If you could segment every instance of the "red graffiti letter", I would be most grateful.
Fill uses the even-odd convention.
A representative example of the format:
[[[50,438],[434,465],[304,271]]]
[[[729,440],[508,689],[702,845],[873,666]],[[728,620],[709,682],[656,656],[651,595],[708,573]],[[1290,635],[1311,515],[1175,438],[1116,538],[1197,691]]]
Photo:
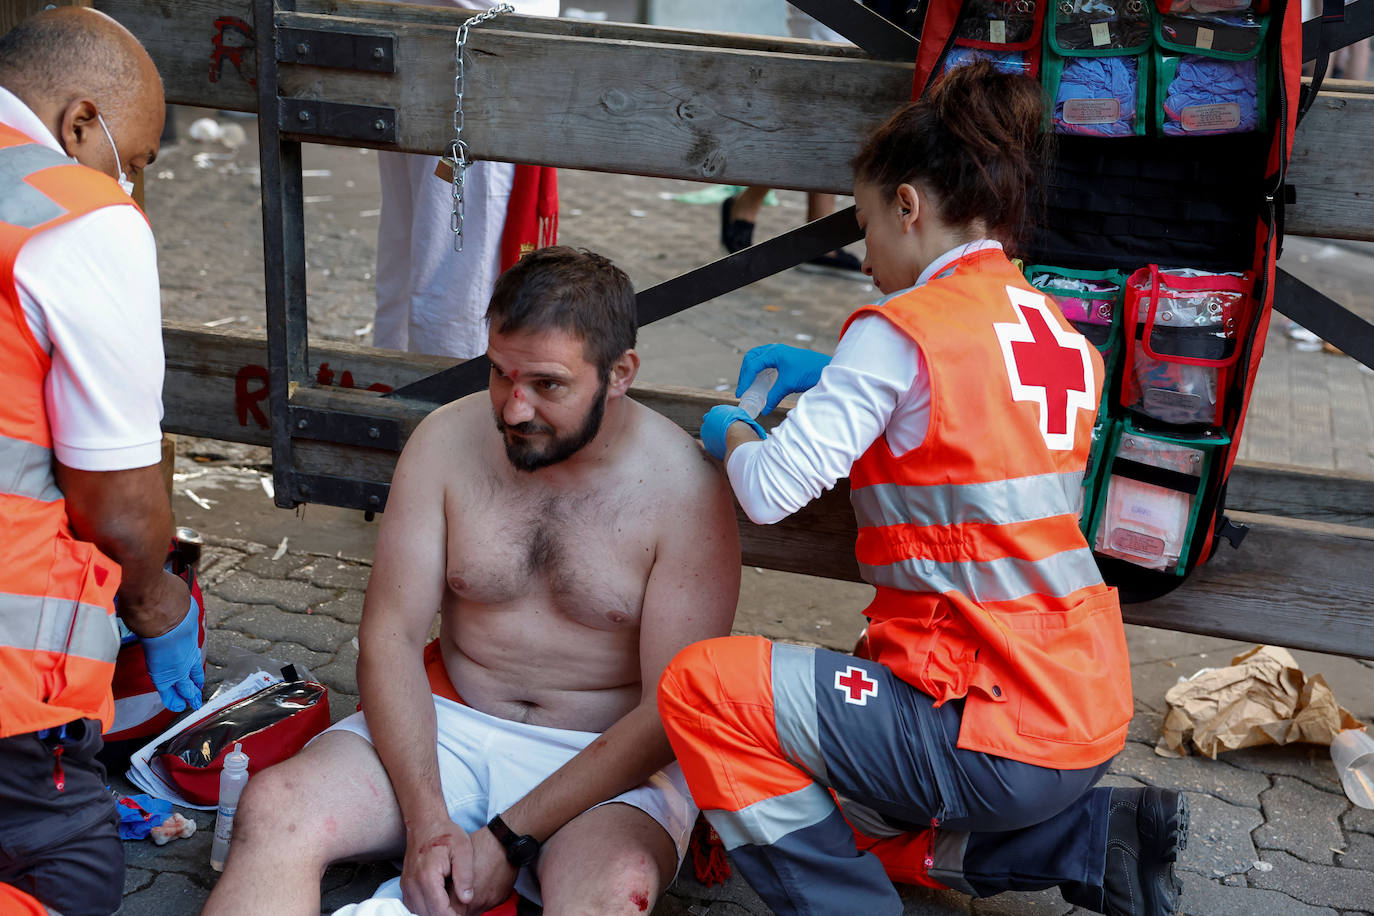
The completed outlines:
[[[249,365],[243,367],[237,372],[235,380],[235,408],[238,421],[241,426],[247,426],[250,413],[261,428],[269,429],[270,425],[267,417],[259,403],[269,396],[269,377],[267,368],[259,365]],[[258,382],[258,386],[250,390],[249,384],[252,380]]]

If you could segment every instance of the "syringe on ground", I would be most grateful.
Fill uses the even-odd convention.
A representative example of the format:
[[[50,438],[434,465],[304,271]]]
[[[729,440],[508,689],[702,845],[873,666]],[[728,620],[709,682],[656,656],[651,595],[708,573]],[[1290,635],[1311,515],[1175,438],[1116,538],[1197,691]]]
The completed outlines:
[[[768,393],[778,376],[777,368],[768,367],[761,370],[739,400],[739,405],[751,419],[756,419],[763,409],[765,405]]]

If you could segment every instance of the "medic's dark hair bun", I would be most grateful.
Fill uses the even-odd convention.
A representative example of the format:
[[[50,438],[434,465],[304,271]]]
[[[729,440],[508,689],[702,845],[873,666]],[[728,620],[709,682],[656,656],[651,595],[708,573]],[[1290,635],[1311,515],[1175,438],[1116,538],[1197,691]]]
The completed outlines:
[[[1041,131],[1041,97],[1039,85],[1030,77],[1000,73],[988,61],[979,61],[947,73],[920,99],[895,114],[869,137],[853,161],[855,182],[874,185],[890,197],[903,182],[913,184],[932,198],[939,217],[953,227],[964,228],[982,220],[991,236],[1014,248],[1026,231],[1031,202],[1037,199],[1049,141]]]

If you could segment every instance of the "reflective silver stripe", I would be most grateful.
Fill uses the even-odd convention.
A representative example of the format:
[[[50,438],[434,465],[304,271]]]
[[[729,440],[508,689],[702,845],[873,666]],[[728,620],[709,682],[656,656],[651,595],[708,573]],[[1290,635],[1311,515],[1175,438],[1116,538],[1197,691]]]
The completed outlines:
[[[964,861],[969,838],[968,832],[937,828],[935,833],[932,849],[933,865],[928,868],[927,872],[930,877],[954,890],[977,897],[976,892],[968,882],[964,874]]]
[[[814,667],[814,649],[775,642],[772,651],[772,675],[774,710],[778,738],[784,754],[822,784],[829,784],[827,769],[819,746]]]
[[[923,526],[978,523],[1007,524],[1032,521],[1076,513],[1083,477],[1082,472],[1054,473],[972,484],[917,485],[879,484],[851,490],[851,502],[861,526],[882,526],[904,524]]]
[[[907,832],[890,824],[875,810],[837,792],[838,802],[845,817],[855,829],[870,838],[879,839],[895,837]]]
[[[0,436],[0,494],[16,495],[46,502],[52,502],[60,499],[64,496],[56,483],[53,471],[51,449],[23,440]]]
[[[837,809],[827,790],[814,782],[794,792],[762,800],[735,812],[713,809],[705,812],[711,825],[716,829],[727,851],[746,845],[771,845],[795,831],[818,824]]]
[[[0,646],[29,651],[55,652],[96,661],[113,663],[118,652],[119,642],[114,616],[102,607],[66,599],[0,592]]]
[[[69,159],[61,154],[35,143],[30,143],[0,149],[0,222],[24,228],[34,228],[64,214],[65,210],[45,194],[25,183],[27,176],[43,169],[70,163]]]
[[[1063,551],[1038,561],[1008,558],[994,560],[941,563],[925,558],[912,559],[880,566],[860,564],[861,576],[870,584],[912,591],[959,592],[980,603],[1015,600],[1034,594],[1062,597],[1084,588],[1101,585],[1103,580],[1089,548]]]

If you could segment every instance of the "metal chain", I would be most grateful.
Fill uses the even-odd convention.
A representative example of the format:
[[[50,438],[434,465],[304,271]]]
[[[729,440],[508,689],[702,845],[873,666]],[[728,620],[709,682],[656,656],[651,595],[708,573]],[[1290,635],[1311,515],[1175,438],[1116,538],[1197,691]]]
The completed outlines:
[[[459,252],[463,251],[464,195],[465,172],[470,162],[469,149],[463,138],[464,120],[464,57],[470,28],[487,22],[502,14],[515,11],[510,3],[502,3],[490,9],[467,19],[457,31],[455,39],[455,65],[456,69],[454,81],[455,105],[453,117],[454,137],[450,144],[448,157],[452,170],[452,198],[451,229],[454,235],[454,251]]]

